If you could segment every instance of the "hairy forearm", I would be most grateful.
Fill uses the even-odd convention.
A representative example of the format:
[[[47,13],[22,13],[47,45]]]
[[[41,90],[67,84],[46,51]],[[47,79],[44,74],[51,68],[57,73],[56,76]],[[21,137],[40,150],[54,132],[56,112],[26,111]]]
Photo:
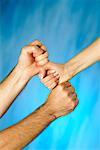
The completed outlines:
[[[77,55],[64,65],[64,76],[62,78],[61,82],[63,82],[70,79],[74,76],[80,72],[93,64],[98,61],[100,61],[100,38],[95,41],[95,42],[85,49],[80,53]]]
[[[27,71],[22,69],[18,64],[13,70],[9,76],[0,84],[0,116],[2,116],[7,109],[14,100],[16,97],[21,91],[29,80],[30,78],[27,73]]]
[[[53,116],[53,112],[50,110],[49,106],[46,105],[46,104],[44,105],[37,110],[37,111],[33,113],[22,121],[15,125],[5,130],[0,133],[0,149],[5,150],[9,150],[7,149],[14,150],[19,150],[21,149],[30,142],[40,133],[56,118]]]

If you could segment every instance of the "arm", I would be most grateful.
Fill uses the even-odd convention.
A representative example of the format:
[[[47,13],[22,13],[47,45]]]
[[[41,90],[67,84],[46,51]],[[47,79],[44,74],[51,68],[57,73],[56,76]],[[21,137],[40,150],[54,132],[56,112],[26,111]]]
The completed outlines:
[[[27,70],[25,70],[19,69],[21,68],[17,65],[11,73],[0,85],[0,117],[2,117],[2,116],[8,108],[12,102],[13,102],[16,97],[21,91],[30,79],[30,76],[27,75]]]
[[[63,82],[70,79],[77,74],[83,70],[87,68],[93,64],[98,61],[100,61],[100,38],[98,39],[88,47],[82,51],[82,52],[77,55],[64,65],[64,74],[61,80],[61,82]]]
[[[7,149],[13,150],[17,150],[21,149],[35,138],[39,134],[53,121],[57,118],[65,115],[73,111],[78,104],[77,96],[76,96],[74,88],[73,88],[69,82],[67,82],[57,86],[51,93],[48,98],[47,102],[36,111],[34,112],[29,116],[20,122],[13,126],[5,130],[0,133],[0,149],[5,150],[9,150]]]
[[[40,41],[36,41],[29,44],[29,45],[24,47],[22,50],[21,55],[20,55],[18,63],[14,69],[11,73],[0,85],[0,117],[2,117],[2,116],[14,100],[16,97],[21,91],[25,86],[30,79],[39,72],[40,68],[37,64],[35,60],[35,58],[40,65],[41,67],[41,63],[43,65],[48,61],[47,56],[48,58],[47,52],[44,51],[46,51],[46,47],[39,42]],[[41,59],[42,57],[42,61]]]
[[[0,133],[0,149],[5,150],[9,150],[7,149],[13,150],[17,150],[21,149],[30,142],[45,128],[55,119],[50,113],[50,111],[48,107],[47,109],[45,105],[43,106],[35,112],[33,113],[29,116],[17,124],[5,130]]]
[[[56,85],[56,81],[55,84],[53,83],[52,87],[51,85],[52,83],[51,75],[52,73],[55,77],[55,75],[59,75],[57,76],[61,79],[59,79],[59,83],[62,83],[69,80],[70,79],[83,70],[90,66],[96,62],[100,60],[100,38],[95,41],[95,42],[85,49],[80,53],[73,58],[65,64],[59,64],[51,62],[49,62],[45,65],[44,66],[44,67],[47,71],[47,76],[44,76],[41,80],[49,89],[53,89]],[[49,77],[49,82],[48,80]]]

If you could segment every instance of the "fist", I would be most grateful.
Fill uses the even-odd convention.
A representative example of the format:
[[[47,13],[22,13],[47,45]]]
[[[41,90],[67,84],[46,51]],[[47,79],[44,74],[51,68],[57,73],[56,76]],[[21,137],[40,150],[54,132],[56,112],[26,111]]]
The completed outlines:
[[[41,66],[45,65],[48,61],[48,55],[46,47],[39,41],[37,40],[35,41],[24,47],[23,47],[19,58],[18,65],[22,70],[27,70],[29,76],[31,77],[39,73]]]
[[[56,118],[60,117],[61,116],[67,115],[69,113],[73,111],[78,104],[78,101],[77,96],[75,92],[75,90],[69,82],[65,82],[61,84],[60,84],[55,88],[54,88],[48,98],[47,103],[48,106],[51,110],[52,114],[56,116]]]
[[[47,72],[46,73],[46,77],[45,75],[42,79],[41,77],[41,82],[47,87],[51,90],[57,86],[59,82],[60,84],[61,82],[62,77],[63,79],[64,73],[64,64],[59,64],[51,62],[46,63],[43,67]]]

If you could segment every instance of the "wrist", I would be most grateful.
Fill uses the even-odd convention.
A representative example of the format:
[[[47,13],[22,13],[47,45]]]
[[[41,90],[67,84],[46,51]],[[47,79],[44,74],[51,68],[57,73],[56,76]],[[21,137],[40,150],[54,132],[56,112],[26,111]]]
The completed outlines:
[[[46,113],[46,115],[50,120],[51,122],[57,119],[57,118],[53,110],[52,106],[48,105],[50,104],[46,102],[43,106],[42,108],[44,112],[45,115]]]
[[[28,81],[32,78],[30,74],[29,73],[28,69],[27,68],[23,68],[20,64],[17,64],[14,70],[15,70],[15,74],[19,74],[19,76],[23,79],[21,80]]]
[[[69,62],[65,64],[64,63],[63,69],[64,67],[63,72],[63,74],[60,80],[60,83],[62,83],[66,81],[67,81],[72,78],[73,74],[73,70],[71,69],[73,69],[70,64],[70,62]]]

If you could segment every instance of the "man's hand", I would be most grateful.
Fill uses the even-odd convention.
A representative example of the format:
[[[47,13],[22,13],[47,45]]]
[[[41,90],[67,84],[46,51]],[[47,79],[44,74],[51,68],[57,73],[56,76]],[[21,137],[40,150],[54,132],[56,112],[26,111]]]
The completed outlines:
[[[40,68],[41,66],[46,64],[48,61],[48,55],[46,47],[39,41],[37,40],[33,42],[23,48],[22,49],[21,54],[19,58],[18,64],[19,68],[23,69],[21,70],[26,70],[29,76],[31,77],[37,74],[38,74],[41,69]]]
[[[78,104],[77,96],[76,96],[74,88],[73,88],[69,82],[66,82],[59,85],[53,90],[52,91],[48,98],[47,102],[30,115],[15,125],[6,129],[0,133],[0,149],[5,150],[15,150],[24,148],[27,144],[37,137],[50,123],[56,119],[61,116],[63,116],[73,111]]]
[[[46,103],[47,109],[49,106],[50,112],[50,113],[54,115],[57,118],[61,116],[63,116],[73,111],[78,104],[78,101],[77,96],[75,92],[75,90],[69,82],[65,82],[61,84],[60,84],[54,89],[52,91],[48,98],[47,102]]]

